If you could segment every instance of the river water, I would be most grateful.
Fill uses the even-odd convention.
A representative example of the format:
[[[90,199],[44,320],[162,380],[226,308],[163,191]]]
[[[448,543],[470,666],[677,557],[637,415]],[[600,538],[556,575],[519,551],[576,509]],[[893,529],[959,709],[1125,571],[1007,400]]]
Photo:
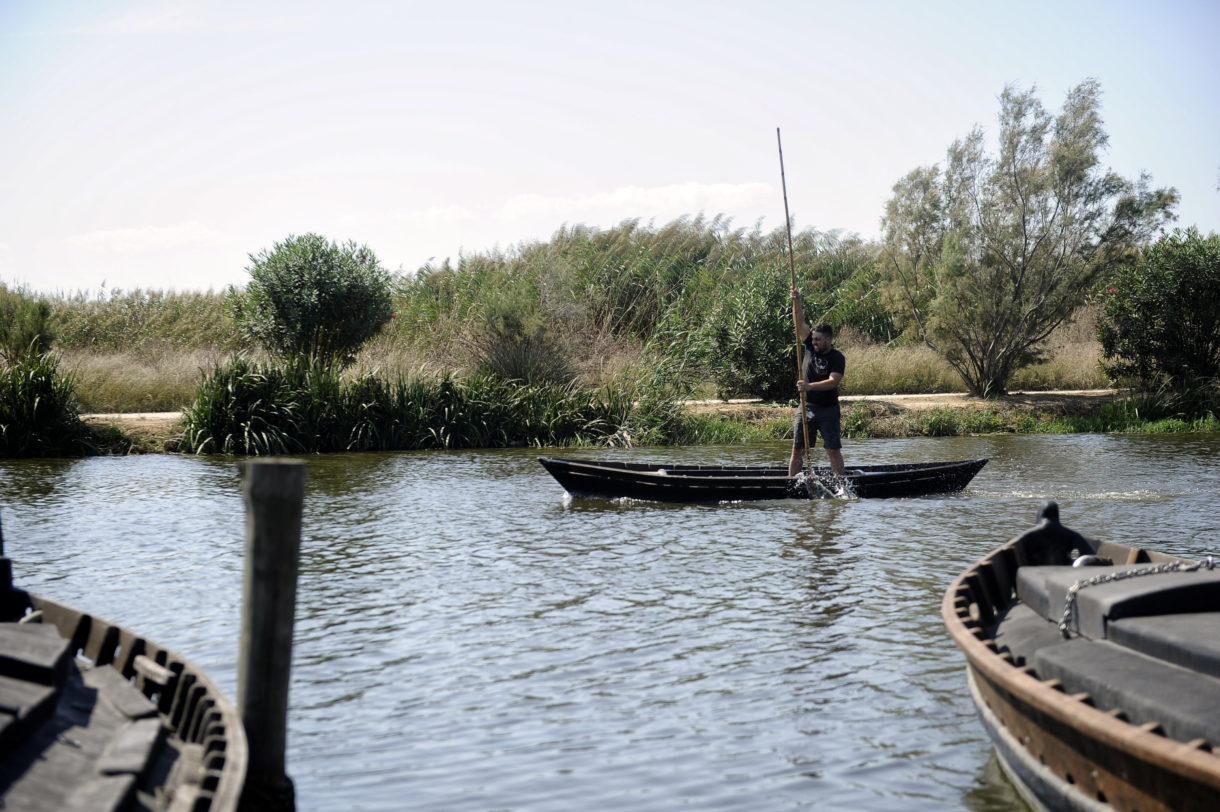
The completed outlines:
[[[963,495],[903,500],[786,501],[692,506],[568,499],[527,450],[323,455],[309,459],[290,705],[289,766],[300,810],[665,810],[678,809],[1004,810],[1021,808],[996,766],[965,689],[964,664],[938,618],[942,594],[958,571],[1033,522],[1043,499],[1059,500],[1064,523],[1088,534],[1194,556],[1220,552],[1217,512],[1220,460],[1216,434],[1167,437],[1072,435],[863,441],[845,448],[849,464],[989,457],[990,461]],[[121,458],[0,462],[0,517],[18,585],[132,628],[194,660],[234,699],[244,545],[244,512],[234,459],[156,455]],[[574,456],[749,464],[786,460],[785,443],[570,453]]]

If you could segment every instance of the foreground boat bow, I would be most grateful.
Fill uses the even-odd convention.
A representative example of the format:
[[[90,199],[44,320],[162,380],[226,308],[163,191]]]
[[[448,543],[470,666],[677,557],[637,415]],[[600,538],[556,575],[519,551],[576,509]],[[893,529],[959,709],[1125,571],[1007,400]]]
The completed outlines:
[[[1050,809],[1187,810],[1220,809],[1220,758],[1212,750],[1220,741],[1220,570],[1202,562],[1092,539],[1061,526],[1054,502],[1045,505],[1040,525],[1006,543],[958,576],[945,595],[941,613],[951,635],[966,657],[969,689],[1003,766],[1031,802]]]
[[[240,717],[205,673],[175,653],[121,627],[11,585],[11,562],[3,556],[0,538],[0,808],[92,812],[96,810],[191,810],[195,812],[231,812],[238,809],[247,769],[247,741]]]

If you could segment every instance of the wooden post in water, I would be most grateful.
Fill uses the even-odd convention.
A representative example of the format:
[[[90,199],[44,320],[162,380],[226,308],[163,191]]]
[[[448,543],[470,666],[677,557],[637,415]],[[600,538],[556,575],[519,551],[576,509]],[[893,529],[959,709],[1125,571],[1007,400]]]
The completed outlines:
[[[246,541],[241,634],[238,670],[238,708],[249,744],[248,770],[240,808],[244,810],[295,810],[294,787],[285,770],[287,712],[305,475],[304,462],[292,460],[253,460],[239,463],[246,510]]]

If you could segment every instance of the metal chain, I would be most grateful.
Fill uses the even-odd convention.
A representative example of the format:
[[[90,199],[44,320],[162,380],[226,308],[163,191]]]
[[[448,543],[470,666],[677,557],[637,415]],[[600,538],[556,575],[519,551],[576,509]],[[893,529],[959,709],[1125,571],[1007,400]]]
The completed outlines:
[[[1064,639],[1069,638],[1071,633],[1071,620],[1075,613],[1076,599],[1080,590],[1094,585],[1114,582],[1135,577],[1176,572],[1190,572],[1205,568],[1209,570],[1214,568],[1213,556],[1208,556],[1205,561],[1185,562],[1186,561],[1171,562],[1135,569],[1104,573],[1077,581],[1067,590],[1064,608],[1058,628]]]

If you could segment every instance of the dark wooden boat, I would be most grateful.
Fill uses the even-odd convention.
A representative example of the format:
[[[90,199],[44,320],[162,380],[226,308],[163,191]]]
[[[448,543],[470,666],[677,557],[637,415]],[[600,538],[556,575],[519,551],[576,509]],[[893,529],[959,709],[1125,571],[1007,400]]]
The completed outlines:
[[[240,717],[205,674],[177,654],[125,629],[43,597],[12,588],[10,560],[3,557],[0,538],[0,808],[53,812],[124,810],[182,810],[224,812],[238,807],[247,767],[247,742]]]
[[[958,576],[945,595],[941,613],[953,639],[966,656],[969,690],[1002,764],[1030,802],[1042,808],[1080,810],[1220,810],[1220,756],[1212,750],[1220,743],[1220,570],[1211,564],[1088,538],[1060,525],[1057,504],[1047,503],[1036,527],[1006,543]]]
[[[986,463],[986,459],[943,462],[861,466],[849,469],[843,477],[834,477],[828,469],[815,469],[812,481],[806,482],[804,477],[789,478],[786,466],[746,466],[670,465],[646,463],[539,458],[540,462],[569,493],[578,497],[628,498],[673,502],[708,502],[820,497],[842,493],[861,498],[907,497],[949,493],[962,490]]]

